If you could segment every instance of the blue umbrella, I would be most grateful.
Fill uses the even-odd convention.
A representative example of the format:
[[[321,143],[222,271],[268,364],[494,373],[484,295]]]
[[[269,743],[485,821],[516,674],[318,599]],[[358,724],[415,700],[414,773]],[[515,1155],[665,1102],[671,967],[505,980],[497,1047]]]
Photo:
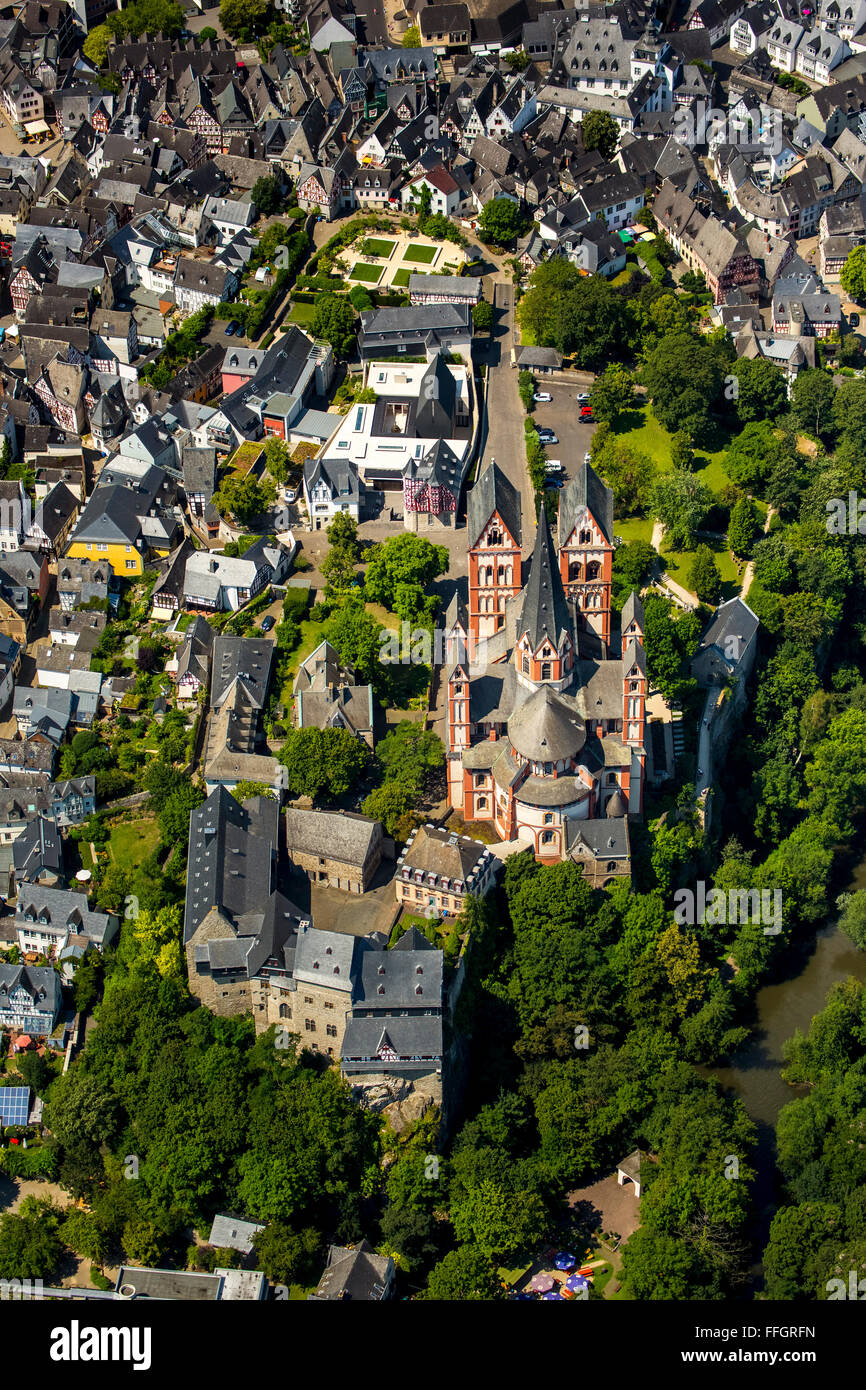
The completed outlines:
[[[577,1260],[575,1256],[569,1252],[561,1251],[555,1257],[554,1262],[555,1266],[558,1270],[565,1271],[572,1269],[576,1266]]]
[[[560,1292],[556,1291],[551,1291],[542,1295],[542,1301],[564,1301]]]
[[[527,1292],[521,1292],[511,1296],[513,1301],[536,1301],[533,1295]]]
[[[584,1290],[588,1288],[588,1280],[583,1276],[571,1274],[566,1282],[566,1288],[575,1292]]]

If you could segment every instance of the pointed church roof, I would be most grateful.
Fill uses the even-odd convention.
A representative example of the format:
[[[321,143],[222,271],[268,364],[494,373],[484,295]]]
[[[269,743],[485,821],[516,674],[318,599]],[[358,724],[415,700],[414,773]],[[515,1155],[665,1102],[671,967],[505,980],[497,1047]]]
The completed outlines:
[[[494,512],[498,514],[517,545],[521,545],[521,502],[519,492],[496,464],[492,462],[480,475],[469,493],[467,503],[467,548],[471,549],[477,542],[481,534]]]
[[[520,619],[517,628],[517,638],[528,632],[533,651],[537,649],[546,634],[557,649],[563,630],[573,636],[571,619],[565,597],[557,561],[557,556],[544,505],[541,506],[529,580],[526,586]]]
[[[624,633],[633,621],[637,623],[638,627],[643,631],[645,619],[643,603],[638,593],[632,590],[624,604],[621,616],[621,629]]]
[[[508,721],[508,736],[513,748],[524,757],[535,762],[553,762],[573,757],[584,746],[586,739],[585,725],[573,701],[557,693],[551,686],[543,685],[521,704]]]
[[[576,466],[575,475],[561,492],[558,523],[560,545],[566,544],[574,528],[577,512],[585,506],[602,531],[606,539],[611,543],[613,536],[613,492],[601,480],[590,464],[585,462]]]

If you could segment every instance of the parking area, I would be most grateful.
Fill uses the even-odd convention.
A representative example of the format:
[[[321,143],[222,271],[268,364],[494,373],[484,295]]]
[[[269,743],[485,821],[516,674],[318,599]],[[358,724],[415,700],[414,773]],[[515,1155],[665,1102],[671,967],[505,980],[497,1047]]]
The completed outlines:
[[[583,462],[585,454],[589,451],[595,425],[580,423],[580,406],[575,398],[578,393],[589,389],[578,381],[566,382],[537,377],[536,391],[549,393],[554,399],[550,402],[536,404],[533,417],[538,427],[552,429],[560,442],[546,447],[547,457],[562,461],[564,472],[561,476],[568,478],[574,476],[576,466]]]

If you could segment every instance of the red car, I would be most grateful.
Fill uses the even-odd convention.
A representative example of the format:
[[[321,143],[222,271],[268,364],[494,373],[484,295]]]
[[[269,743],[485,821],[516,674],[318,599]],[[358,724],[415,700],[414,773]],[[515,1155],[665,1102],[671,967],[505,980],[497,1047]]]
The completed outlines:
[[[580,417],[581,421],[586,422],[593,422],[593,417],[592,408],[588,405],[581,406]]]

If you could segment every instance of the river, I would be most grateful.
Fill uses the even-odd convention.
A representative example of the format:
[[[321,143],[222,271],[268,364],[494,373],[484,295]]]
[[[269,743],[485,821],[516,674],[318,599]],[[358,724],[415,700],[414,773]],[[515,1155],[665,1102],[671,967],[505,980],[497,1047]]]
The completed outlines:
[[[805,1093],[807,1088],[791,1086],[782,1081],[783,1043],[797,1031],[806,1032],[814,1015],[822,1010],[832,986],[850,976],[866,982],[866,952],[858,950],[834,923],[817,932],[812,952],[802,956],[802,968],[785,980],[765,986],[757,993],[755,1031],[750,1041],[731,1059],[731,1065],[705,1069],[704,1074],[713,1076],[724,1086],[739,1097],[758,1128],[757,1173],[755,1200],[759,1215],[758,1242],[763,1249],[775,1203],[775,1126],[781,1107]],[[855,868],[847,890],[866,889],[866,857]],[[753,1271],[757,1283],[760,1279],[760,1266]]]

